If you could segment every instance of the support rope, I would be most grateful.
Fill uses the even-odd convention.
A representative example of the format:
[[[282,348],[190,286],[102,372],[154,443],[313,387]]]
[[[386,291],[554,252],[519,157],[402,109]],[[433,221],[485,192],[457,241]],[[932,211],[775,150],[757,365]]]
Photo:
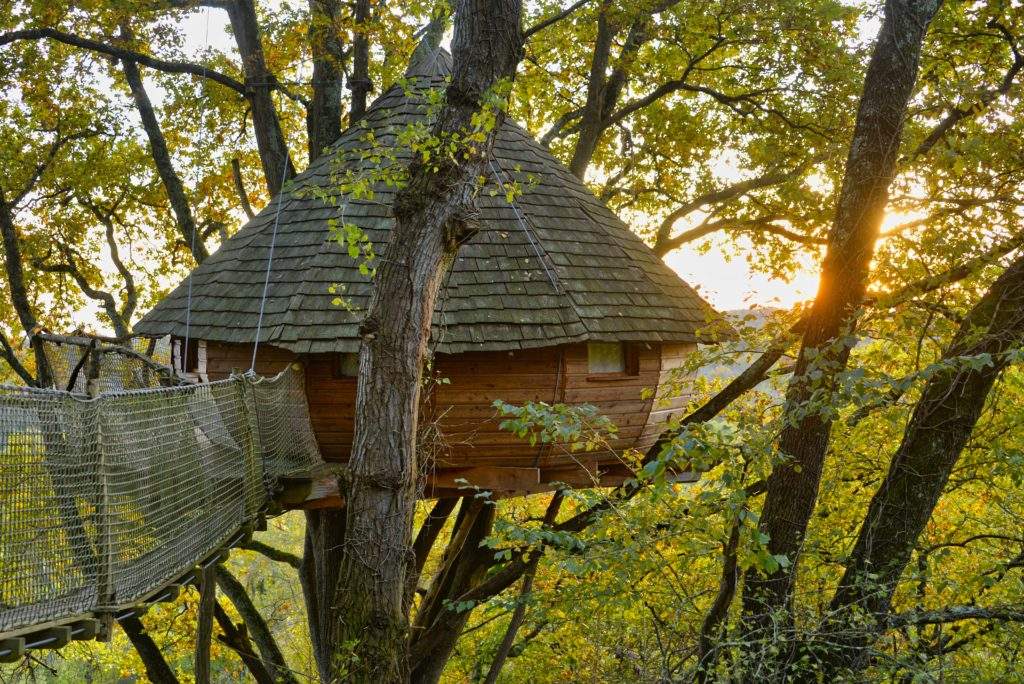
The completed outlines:
[[[558,294],[562,294],[561,286],[548,265],[545,255],[533,235],[527,218],[513,199],[510,203],[516,215],[521,228],[526,236],[550,283]],[[503,171],[494,161],[491,156],[488,161],[500,189],[503,194],[508,198],[508,192],[505,184],[502,179]]]
[[[282,163],[282,173],[280,187],[277,198],[277,204],[269,249],[264,285],[261,298],[249,372],[254,374],[266,302],[268,294],[277,232],[285,190],[284,184],[286,180],[288,165],[286,158]]]
[[[183,373],[188,372],[188,352],[190,337],[190,324],[192,300],[192,287],[193,273],[188,274],[185,332],[181,360],[181,369]],[[204,51],[209,49],[209,8],[205,8]],[[192,231],[190,237],[190,251],[194,259],[196,234],[199,228],[193,223]],[[204,98],[200,112],[201,121],[206,108],[206,99]],[[203,82],[205,82],[207,68],[204,60],[202,70]]]

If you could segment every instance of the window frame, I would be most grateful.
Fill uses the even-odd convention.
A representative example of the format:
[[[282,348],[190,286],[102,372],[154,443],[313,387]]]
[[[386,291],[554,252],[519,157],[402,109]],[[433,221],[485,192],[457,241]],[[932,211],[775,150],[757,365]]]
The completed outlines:
[[[586,382],[622,381],[634,379],[639,376],[639,350],[636,344],[624,342],[617,342],[622,350],[623,370],[619,371],[598,372],[590,370],[590,344],[610,344],[602,341],[586,342],[588,368],[587,369]]]

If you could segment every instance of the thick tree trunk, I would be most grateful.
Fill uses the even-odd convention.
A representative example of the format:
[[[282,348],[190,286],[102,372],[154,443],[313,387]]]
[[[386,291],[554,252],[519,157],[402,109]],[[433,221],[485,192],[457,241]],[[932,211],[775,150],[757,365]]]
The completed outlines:
[[[868,68],[836,214],[822,268],[819,292],[805,324],[801,350],[787,393],[788,424],[782,432],[778,449],[788,460],[775,468],[768,480],[767,498],[761,516],[762,530],[770,536],[769,552],[788,557],[793,563],[766,576],[755,570],[746,573],[743,599],[746,637],[752,648],[759,648],[758,639],[768,639],[779,632],[773,625],[773,611],[784,618],[780,630],[787,630],[795,567],[806,527],[815,505],[832,423],[828,416],[813,406],[812,401],[831,389],[832,382],[846,367],[851,345],[846,338],[855,323],[856,311],[863,301],[872,255],[884,213],[901,139],[903,122],[916,79],[922,43],[929,23],[938,7],[938,0],[888,0],[885,15]]]
[[[370,18],[370,0],[355,0],[355,31],[353,43],[353,72],[350,84],[352,95],[349,123],[351,125],[359,121],[364,115],[366,110],[368,95],[372,88],[372,83],[369,76],[369,39],[366,25]]]
[[[409,676],[406,648],[408,621],[404,604],[417,476],[415,443],[422,371],[435,301],[445,272],[453,261],[461,241],[471,234],[476,179],[486,174],[487,160],[503,112],[495,111],[497,125],[484,133],[484,139],[470,148],[459,144],[458,155],[425,165],[418,156],[410,168],[409,184],[398,194],[394,209],[396,221],[361,331],[363,337],[346,513],[346,539],[335,598],[338,625],[337,644],[353,644],[351,654],[337,654],[351,681],[376,682],[405,681]],[[469,131],[486,95],[500,80],[513,78],[521,53],[519,0],[463,0],[457,4],[453,45],[454,73],[432,133],[446,139]]]
[[[823,630],[831,647],[828,661],[832,667],[862,668],[877,626],[884,625],[895,587],[962,451],[973,430],[995,380],[1008,362],[1005,353],[1024,342],[1024,256],[1004,272],[968,315],[942,358],[955,366],[929,379],[907,426],[902,441],[891,462],[889,472],[873,498],[829,612],[833,616]],[[956,362],[957,358],[990,354],[992,362],[979,368]]]
[[[201,235],[199,234],[183,184],[175,169],[162,131],[142,79],[138,65],[131,60],[122,60],[122,67],[148,140],[151,155],[167,195],[177,223],[180,235],[192,254],[197,264],[206,259],[209,255]],[[122,34],[128,33],[122,28]]]
[[[267,66],[261,42],[260,32],[254,0],[232,0],[225,5],[242,62],[248,99],[251,105],[254,131],[268,189],[272,198],[280,192],[283,182],[295,176],[295,170],[289,155],[272,97],[275,82],[275,78]]]
[[[307,112],[308,151],[310,162],[320,156],[324,150],[338,139],[341,133],[342,93],[345,55],[338,27],[342,10],[342,0],[309,0],[310,24],[308,35],[313,58],[312,88],[314,93]]]

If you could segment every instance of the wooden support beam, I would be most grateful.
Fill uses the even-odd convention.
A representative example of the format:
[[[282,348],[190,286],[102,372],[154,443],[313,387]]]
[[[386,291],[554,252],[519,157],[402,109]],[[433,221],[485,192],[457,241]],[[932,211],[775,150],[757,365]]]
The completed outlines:
[[[570,465],[548,468],[481,466],[438,470],[427,476],[424,486],[423,498],[443,498],[463,496],[475,489],[491,492],[492,498],[505,498],[511,496],[553,491],[563,485],[578,488],[619,486],[636,475],[624,464],[601,465],[595,460]],[[345,504],[338,488],[336,471],[337,465],[331,464],[330,468],[307,475],[299,475],[282,478],[283,485],[273,501],[283,510],[340,509]],[[669,476],[671,482],[696,482],[699,478],[699,473],[681,472]]]
[[[26,641],[25,637],[14,637],[0,640],[0,663],[11,663],[16,662],[22,658],[26,652]]]
[[[101,621],[94,618],[89,618],[74,622],[70,626],[72,631],[71,635],[73,640],[78,641],[86,641],[91,640],[97,637],[101,630]]]
[[[72,639],[72,627],[68,625],[61,625],[42,630],[31,635],[25,641],[25,647],[33,649],[58,649],[68,644]]]
[[[484,490],[514,491],[534,489],[541,484],[540,469],[529,467],[511,467],[480,466],[464,468],[439,470],[427,476],[424,490],[426,498],[435,498],[434,492],[441,490],[462,490],[463,495],[467,493],[467,488],[478,488]]]

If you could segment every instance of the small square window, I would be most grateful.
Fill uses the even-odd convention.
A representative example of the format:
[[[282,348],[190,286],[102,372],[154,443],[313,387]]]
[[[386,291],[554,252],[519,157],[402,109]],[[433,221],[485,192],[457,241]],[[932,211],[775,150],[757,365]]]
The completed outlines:
[[[588,347],[588,371],[592,374],[601,374],[626,373],[626,355],[623,343],[611,342],[589,342]]]
[[[335,363],[334,374],[334,378],[354,378],[358,377],[359,367],[359,353],[342,353],[337,355]]]

